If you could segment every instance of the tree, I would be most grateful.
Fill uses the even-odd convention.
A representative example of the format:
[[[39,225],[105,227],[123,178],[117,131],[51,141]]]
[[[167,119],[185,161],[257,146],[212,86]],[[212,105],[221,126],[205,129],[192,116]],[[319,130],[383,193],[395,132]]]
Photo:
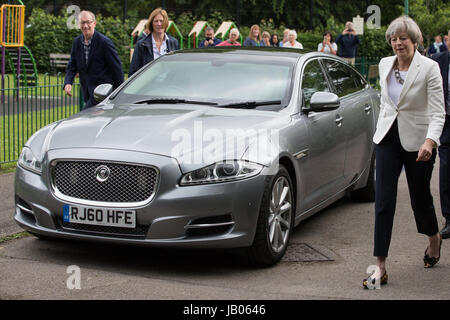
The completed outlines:
[[[437,35],[447,34],[450,27],[450,5],[447,1],[435,0],[416,0],[411,3],[409,15],[416,21],[421,29],[424,39],[424,46],[429,46],[434,36]]]

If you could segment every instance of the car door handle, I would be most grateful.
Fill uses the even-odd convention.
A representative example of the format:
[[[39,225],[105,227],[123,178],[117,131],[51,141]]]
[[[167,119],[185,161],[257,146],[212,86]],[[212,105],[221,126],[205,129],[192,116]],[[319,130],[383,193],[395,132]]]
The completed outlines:
[[[342,116],[338,115],[337,116],[335,121],[338,127],[341,127],[342,125],[342,121],[344,118]]]
[[[371,110],[372,108],[372,106],[371,105],[366,105],[364,109],[368,114]]]
[[[335,121],[337,123],[343,122],[342,121],[344,118],[340,116],[338,116]]]

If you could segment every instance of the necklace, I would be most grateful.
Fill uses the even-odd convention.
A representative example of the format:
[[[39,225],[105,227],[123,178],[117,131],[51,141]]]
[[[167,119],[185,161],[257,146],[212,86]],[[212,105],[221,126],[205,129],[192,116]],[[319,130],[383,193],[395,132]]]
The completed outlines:
[[[402,85],[403,85],[405,80],[402,78],[398,67],[398,62],[396,61],[394,65],[394,74],[397,81]]]

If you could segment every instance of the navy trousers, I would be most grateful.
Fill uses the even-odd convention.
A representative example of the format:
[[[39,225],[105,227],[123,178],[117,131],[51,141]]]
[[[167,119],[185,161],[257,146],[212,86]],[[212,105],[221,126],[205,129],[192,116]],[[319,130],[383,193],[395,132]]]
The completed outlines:
[[[442,214],[445,218],[448,224],[450,221],[450,158],[450,116],[446,115],[445,123],[442,134],[440,138],[439,154],[440,162],[439,186],[440,190],[440,199]]]
[[[437,152],[434,148],[431,158],[427,161],[423,161],[415,162],[419,152],[406,152],[401,145],[398,130],[397,121],[395,121],[390,130],[379,144],[375,146],[376,156],[376,181],[375,214],[374,256],[387,257],[391,239],[394,216],[396,205],[398,180],[404,166],[407,179],[411,202],[418,232],[430,236],[432,236],[438,233],[438,225],[433,200],[430,189],[430,182]]]

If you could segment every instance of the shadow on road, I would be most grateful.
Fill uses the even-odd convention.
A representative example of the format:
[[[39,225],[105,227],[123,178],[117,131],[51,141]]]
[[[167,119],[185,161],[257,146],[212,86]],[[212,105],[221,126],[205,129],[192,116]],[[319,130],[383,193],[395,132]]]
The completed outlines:
[[[176,274],[182,276],[200,275],[205,276],[229,275],[258,269],[247,262],[244,255],[243,249],[184,249],[144,247],[114,244],[105,244],[94,242],[55,239],[49,240],[43,240],[32,236],[24,239],[12,241],[7,246],[5,254],[13,258],[44,262],[49,262],[66,266],[73,265],[106,271],[123,273],[133,275],[157,274],[162,277]],[[294,231],[293,235],[297,238],[302,232],[306,231],[321,221],[329,219],[328,215],[336,211],[330,209],[347,206],[351,201],[347,199],[343,199],[301,223]]]

